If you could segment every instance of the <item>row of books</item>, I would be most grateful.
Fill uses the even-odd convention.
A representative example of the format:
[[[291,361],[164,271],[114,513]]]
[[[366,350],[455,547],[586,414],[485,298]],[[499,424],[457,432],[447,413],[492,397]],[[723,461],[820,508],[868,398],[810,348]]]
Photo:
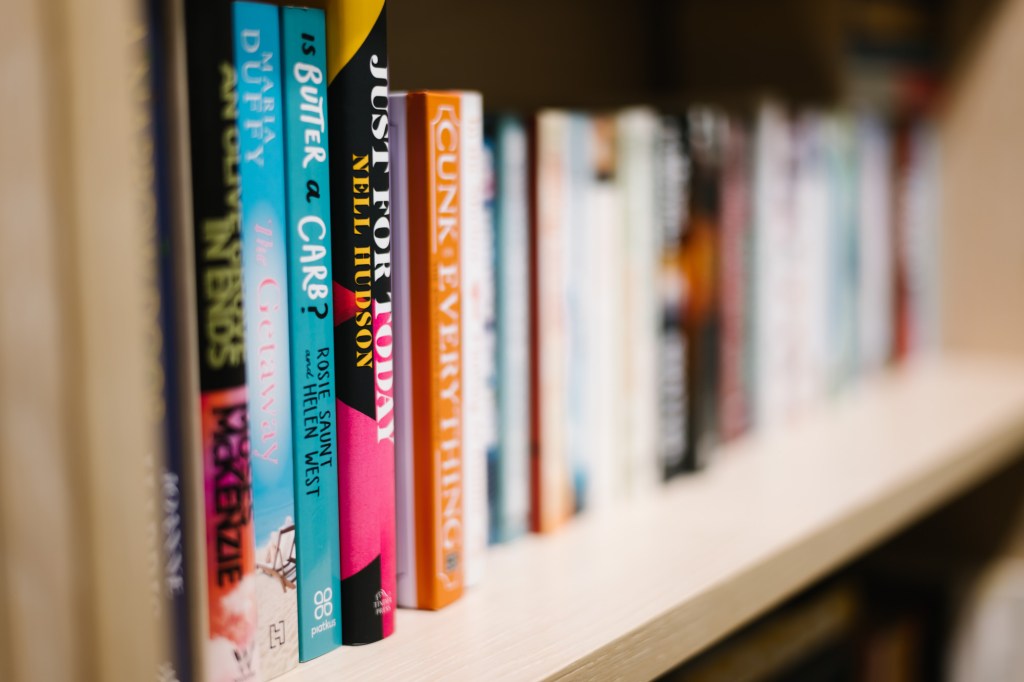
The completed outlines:
[[[858,376],[938,345],[938,282],[937,147],[933,125],[921,117],[890,123],[868,112],[791,111],[767,101],[746,117],[697,106],[680,116],[663,116],[641,107],[608,115],[547,110],[534,117],[530,134],[510,143],[498,137],[499,155],[526,156],[508,148],[529,137],[534,152],[529,169],[497,168],[502,183],[517,172],[533,191],[530,247],[532,360],[533,530],[554,530],[575,511],[642,494],[659,480],[703,467],[718,444],[739,437],[753,427],[768,429],[784,424],[837,393]],[[509,322],[497,317],[499,354]],[[499,377],[499,405],[510,380]],[[500,251],[500,269],[516,252]],[[497,232],[502,239],[509,223],[499,218]]]
[[[175,640],[167,671],[179,679],[244,680],[272,678],[341,645],[372,643],[393,633],[396,607],[442,609],[482,579],[487,544],[557,529],[575,514],[649,493],[665,478],[704,466],[717,443],[784,422],[869,371],[935,343],[935,137],[924,119],[890,124],[869,114],[800,112],[765,103],[750,117],[703,107],[668,116],[644,107],[597,113],[550,109],[531,115],[485,115],[481,94],[459,91],[389,93],[384,1],[329,0],[325,11],[256,2],[154,2],[150,4],[159,288],[164,334],[166,467],[161,480],[167,604]]]

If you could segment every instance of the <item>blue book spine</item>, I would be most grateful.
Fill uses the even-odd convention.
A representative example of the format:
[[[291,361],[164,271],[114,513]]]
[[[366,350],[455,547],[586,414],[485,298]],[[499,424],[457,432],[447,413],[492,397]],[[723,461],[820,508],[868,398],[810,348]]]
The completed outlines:
[[[492,512],[492,542],[505,542],[527,532],[530,511],[529,451],[530,417],[530,342],[528,291],[523,283],[529,281],[529,165],[528,138],[525,125],[519,118],[506,115],[492,120],[494,146],[495,182],[493,203],[496,237],[495,297],[496,315],[498,432],[498,450],[495,466],[495,505]]]
[[[279,15],[275,6],[249,2],[234,2],[233,11],[235,65],[238,76],[238,116],[241,198],[242,281],[246,355],[246,389],[250,411],[249,430],[256,551],[259,655],[265,677],[272,678],[298,665],[298,629],[294,551],[296,525],[292,433],[291,379],[289,349],[284,147],[282,115],[281,50]]]
[[[289,316],[292,344],[291,365],[295,380],[291,398],[296,420],[294,447],[296,466],[295,493],[298,516],[298,537],[300,660],[308,661],[341,645],[341,568],[339,539],[337,446],[334,343],[334,310],[331,262],[330,187],[326,109],[327,96],[325,18],[319,9],[283,8],[282,27],[285,82],[285,112],[288,212],[288,274],[290,307]]]
[[[496,207],[497,179],[496,159],[495,120],[492,116],[485,119],[484,155],[485,165],[484,198],[485,216],[492,259],[491,269],[494,276],[496,289],[498,240]],[[504,521],[503,509],[504,499],[504,488],[502,476],[500,443],[497,439],[487,450],[488,538],[489,544],[496,544],[502,541]],[[494,335],[495,375],[488,378],[489,388],[493,390],[496,410],[501,406],[498,400],[497,353],[498,345],[497,332],[498,322],[493,318],[490,332]],[[498,311],[493,310],[495,317]]]

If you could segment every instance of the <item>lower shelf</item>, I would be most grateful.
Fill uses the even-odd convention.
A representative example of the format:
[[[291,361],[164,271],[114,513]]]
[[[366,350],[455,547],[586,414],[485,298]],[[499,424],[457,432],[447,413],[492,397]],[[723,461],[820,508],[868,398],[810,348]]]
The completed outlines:
[[[773,433],[759,434],[721,449],[709,471],[682,479],[602,515],[583,516],[553,536],[527,538],[489,552],[485,584],[469,591],[460,602],[439,613],[400,611],[394,636],[373,646],[343,648],[279,678],[286,681],[404,679],[472,680],[616,677],[645,678],[665,672],[820,577],[999,469],[1024,449],[1024,361],[955,356],[929,360],[869,380],[825,408]]]

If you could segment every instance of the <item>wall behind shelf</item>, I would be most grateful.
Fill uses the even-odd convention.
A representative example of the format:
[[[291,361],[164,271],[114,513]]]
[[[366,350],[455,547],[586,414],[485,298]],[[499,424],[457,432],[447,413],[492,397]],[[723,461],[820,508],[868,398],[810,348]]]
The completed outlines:
[[[388,10],[391,77],[393,89],[466,88],[481,90],[490,109],[528,110],[542,106],[603,107],[652,102],[674,106],[682,99],[706,98],[728,101],[739,92],[772,90],[793,99],[823,101],[835,96],[838,87],[840,0],[779,0],[770,4],[754,0],[635,0],[626,4],[618,0],[430,0],[389,0]]]
[[[577,106],[602,106],[647,100],[654,84],[650,45],[651,27],[650,0],[625,4],[615,0],[527,0],[482,2],[478,0],[392,0],[388,4],[390,73],[392,89],[464,88],[481,90],[490,109],[529,109],[546,105]]]
[[[392,0],[388,3],[392,86],[396,89],[469,88],[482,90],[489,109],[531,110],[541,106],[608,107],[648,101],[673,110],[698,99],[745,105],[758,93],[774,93],[790,100],[828,104],[843,92],[842,55],[844,0],[638,0],[629,4],[616,0]],[[1024,67],[1024,0],[937,0],[940,66],[949,76],[940,120],[943,140],[943,338],[951,349],[1018,353],[1024,351],[1024,307],[1014,304],[1024,290],[1024,196],[1020,159],[1024,159],[1024,95],[1016,77]]]
[[[1014,353],[1024,352],[1024,306],[1019,302],[1024,294],[1024,91],[1020,86],[1020,75],[1024,68],[1024,0],[1001,0],[976,20],[978,32],[967,42],[953,72],[942,122],[944,241],[942,245],[944,319],[943,330],[946,345],[954,349]]]

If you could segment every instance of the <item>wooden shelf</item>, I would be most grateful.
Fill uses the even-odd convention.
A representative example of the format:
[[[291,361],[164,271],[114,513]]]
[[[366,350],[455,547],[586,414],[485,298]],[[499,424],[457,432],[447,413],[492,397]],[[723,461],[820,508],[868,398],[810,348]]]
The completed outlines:
[[[280,678],[286,682],[346,679],[415,679],[472,680],[615,677],[646,678],[665,672],[823,575],[998,470],[1024,449],[1024,360],[957,356],[932,359],[867,381],[824,409],[774,433],[758,435],[722,449],[709,471],[680,480],[600,516],[583,516],[552,537],[531,537],[490,551],[485,584],[469,591],[460,602],[439,613],[401,611],[393,638],[365,647],[345,647]]]

